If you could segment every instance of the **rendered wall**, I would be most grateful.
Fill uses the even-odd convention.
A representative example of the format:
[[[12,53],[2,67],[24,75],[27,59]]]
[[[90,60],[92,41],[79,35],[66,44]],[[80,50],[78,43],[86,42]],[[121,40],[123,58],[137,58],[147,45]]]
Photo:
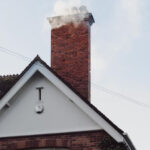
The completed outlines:
[[[6,107],[0,113],[0,137],[21,136],[45,134],[59,133],[70,132],[80,131],[95,130],[101,129],[101,127],[95,122],[84,112],[75,104],[64,94],[54,85],[50,82],[43,76],[39,73],[36,73],[26,84],[12,99],[9,103],[10,103],[10,107]],[[35,108],[39,101],[39,97],[37,87],[43,87],[42,94],[42,102],[44,107],[44,111],[40,114],[36,113]]]

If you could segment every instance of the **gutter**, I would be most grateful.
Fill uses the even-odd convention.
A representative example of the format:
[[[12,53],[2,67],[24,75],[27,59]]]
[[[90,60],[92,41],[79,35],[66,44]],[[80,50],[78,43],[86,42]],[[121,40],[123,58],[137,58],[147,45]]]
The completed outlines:
[[[123,132],[125,133],[122,134],[124,139],[124,143],[126,144],[129,149],[130,150],[136,150],[136,149],[134,145],[130,139],[127,133]]]

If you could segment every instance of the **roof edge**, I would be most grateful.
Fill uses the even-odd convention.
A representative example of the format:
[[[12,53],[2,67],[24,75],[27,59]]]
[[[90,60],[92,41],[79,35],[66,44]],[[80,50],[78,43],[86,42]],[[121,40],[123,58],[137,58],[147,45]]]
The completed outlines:
[[[129,137],[127,133],[124,132],[123,135],[126,145],[131,149],[129,150],[136,150],[136,149],[133,143]]]
[[[65,81],[51,68],[37,55],[22,72],[18,77],[16,80],[16,81],[12,87],[11,87],[9,91],[13,88],[13,87],[26,72],[31,68],[34,63],[38,61],[51,72],[70,89],[81,99],[93,110],[108,123],[113,128],[121,135],[127,144],[129,147],[130,145],[130,149],[132,150],[136,150],[134,146],[129,138],[126,133],[117,126],[108,118],[101,112],[92,104],[88,101],[82,96],[69,84]],[[3,97],[8,93],[7,91]]]

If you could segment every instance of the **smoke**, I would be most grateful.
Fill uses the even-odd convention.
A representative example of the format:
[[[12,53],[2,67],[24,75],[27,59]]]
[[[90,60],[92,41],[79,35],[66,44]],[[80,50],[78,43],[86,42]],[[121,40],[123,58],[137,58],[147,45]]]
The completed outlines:
[[[71,22],[75,24],[76,25],[85,18],[88,17],[88,11],[86,7],[87,6],[84,6],[82,1],[80,0],[57,0],[54,6],[54,7],[53,11],[52,16],[55,16],[51,18],[48,18],[52,28],[57,28],[61,26]]]
[[[83,1],[82,3],[81,0],[57,0],[55,4],[54,3],[54,7],[52,15],[55,16],[62,16],[71,15],[77,13],[79,13],[79,10],[75,8],[78,8],[83,5]]]

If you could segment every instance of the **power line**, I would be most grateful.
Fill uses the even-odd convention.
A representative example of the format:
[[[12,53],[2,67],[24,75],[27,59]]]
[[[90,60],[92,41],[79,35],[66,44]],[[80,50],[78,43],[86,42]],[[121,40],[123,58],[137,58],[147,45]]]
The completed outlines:
[[[32,60],[32,59],[23,55],[16,52],[14,52],[14,51],[4,47],[0,46],[0,51],[9,55],[15,56],[20,58],[25,61],[31,62]],[[40,64],[35,64],[42,67],[44,67]]]
[[[132,98],[123,94],[120,93],[112,90],[99,85],[92,82],[93,85],[100,90],[110,95],[114,95],[112,96],[116,95],[114,96],[120,97],[129,102],[131,102],[139,106],[145,107],[150,109],[150,105],[148,104],[143,103],[138,100],[137,100],[134,98]]]
[[[118,96],[123,98],[125,100],[133,103],[140,106],[145,107],[150,109],[150,105],[143,103],[135,99],[128,96],[124,95],[120,93],[104,87],[99,85],[92,82],[93,85],[100,90],[110,95],[111,95],[115,96],[114,95],[118,97]],[[19,57],[24,60],[30,62],[32,59],[16,52],[14,52],[14,51],[4,47],[0,46],[0,51],[4,53],[8,53],[7,54]]]
[[[13,50],[8,49],[4,47],[0,46],[0,51],[4,53],[6,53],[10,55],[16,56],[23,59],[23,60],[27,61],[31,61],[32,59],[23,55],[13,51]]]
[[[15,56],[20,58],[25,61],[31,62],[32,60],[32,59],[23,55],[16,52],[14,52],[14,51],[4,47],[0,46],[0,51],[9,55]],[[44,67],[40,64],[35,64],[42,67]]]

